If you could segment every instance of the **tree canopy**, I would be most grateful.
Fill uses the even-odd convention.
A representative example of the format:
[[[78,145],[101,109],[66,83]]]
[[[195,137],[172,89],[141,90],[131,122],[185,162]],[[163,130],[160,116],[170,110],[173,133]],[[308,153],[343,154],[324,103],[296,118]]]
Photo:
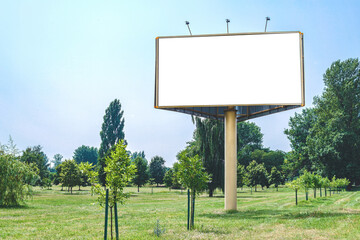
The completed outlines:
[[[39,144],[38,146],[30,147],[26,148],[25,152],[24,150],[21,157],[20,158],[21,161],[26,163],[29,164],[34,164],[38,170],[39,179],[36,183],[36,184],[41,186],[42,184],[42,180],[49,177],[49,166],[50,166],[48,158],[44,152],[43,153],[42,148]]]
[[[123,110],[121,109],[121,105],[120,100],[116,99],[111,102],[109,106],[106,110],[104,115],[103,120],[102,128],[100,133],[101,141],[99,152],[98,166],[99,172],[99,178],[102,185],[104,186],[105,184],[106,175],[104,169],[106,167],[105,158],[110,155],[110,152],[115,144],[116,144],[121,140],[125,139],[124,127],[125,121],[123,117]]]
[[[348,59],[344,61],[339,60],[333,63],[326,71],[323,77],[325,86],[324,90],[321,96],[314,98],[314,108],[303,110],[301,114],[296,114],[290,119],[289,126],[290,128],[285,131],[291,143],[292,151],[286,158],[286,163],[288,166],[286,170],[291,175],[298,175],[305,170],[311,171],[315,171],[323,176],[331,177],[335,175],[339,177],[345,177],[349,179],[351,184],[355,182],[356,184],[360,184],[360,151],[357,150],[360,143],[360,65],[358,59]]]
[[[149,173],[147,160],[139,155],[134,159],[133,164],[134,164],[136,168],[136,172],[132,181],[134,184],[138,186],[138,191],[139,193],[139,188],[145,184],[149,179]]]
[[[204,164],[205,169],[212,177],[212,181],[208,183],[209,196],[213,196],[213,191],[217,188],[224,189],[224,122],[215,120],[195,118],[196,128],[194,132],[194,141],[189,143],[189,146],[192,150],[194,155],[198,154],[201,158]],[[253,150],[262,148],[262,141],[263,135],[260,131],[260,129],[255,123],[243,122],[239,122],[237,125],[237,137],[238,161],[243,165],[248,165],[250,159],[250,155]]]
[[[74,155],[73,158],[78,164],[82,162],[88,162],[95,165],[97,164],[98,156],[98,152],[97,148],[83,145],[79,147],[74,151]]]
[[[163,179],[165,174],[165,161],[162,157],[158,156],[156,156],[151,159],[149,167],[150,177],[154,179],[154,182],[158,185],[163,183]]]
[[[29,165],[18,160],[17,160],[15,155],[5,153],[0,150],[0,206],[17,206],[25,202],[27,198],[31,197],[32,193],[30,184],[34,184],[37,179],[37,175]]]

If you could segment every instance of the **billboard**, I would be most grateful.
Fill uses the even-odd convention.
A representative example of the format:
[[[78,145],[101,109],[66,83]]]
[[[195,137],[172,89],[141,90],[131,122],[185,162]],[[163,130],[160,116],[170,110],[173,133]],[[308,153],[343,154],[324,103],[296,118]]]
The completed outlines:
[[[305,105],[304,94],[303,36],[302,32],[268,32],[266,33],[248,33],[234,34],[157,37],[156,42],[155,98],[155,107],[197,115],[205,117],[222,118],[224,109],[230,106],[236,107],[238,111],[238,120],[253,118],[265,112],[270,113],[289,109]]]

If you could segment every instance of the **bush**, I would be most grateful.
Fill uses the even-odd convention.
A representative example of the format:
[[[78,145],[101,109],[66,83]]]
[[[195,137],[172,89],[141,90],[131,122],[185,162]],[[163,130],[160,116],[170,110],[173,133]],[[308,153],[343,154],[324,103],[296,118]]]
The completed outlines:
[[[38,177],[36,173],[32,170],[30,166],[17,160],[15,156],[7,154],[0,152],[0,206],[17,206],[25,202],[26,199],[32,196],[32,190],[30,184],[34,184]]]

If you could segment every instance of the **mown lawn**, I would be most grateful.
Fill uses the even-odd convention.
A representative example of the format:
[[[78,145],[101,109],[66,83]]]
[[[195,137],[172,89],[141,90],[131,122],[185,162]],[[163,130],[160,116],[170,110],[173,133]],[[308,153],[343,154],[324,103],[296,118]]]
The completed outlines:
[[[151,194],[151,188],[141,188],[138,194],[136,188],[127,188],[132,195],[125,205],[119,207],[119,223],[120,239],[159,239],[152,233],[158,218],[166,231],[160,238],[167,239],[329,239],[360,239],[360,191],[344,192],[331,196],[304,201],[305,197],[301,192],[299,196],[299,205],[295,207],[294,192],[288,189],[280,188],[278,192],[271,188],[251,194],[249,189],[239,190],[238,195],[238,212],[226,213],[223,208],[223,196],[219,191],[212,199],[203,194],[196,201],[195,231],[186,231],[186,223],[187,197],[185,192],[176,191],[163,188],[154,188]],[[88,189],[77,191],[72,195],[53,186],[52,190],[43,190],[36,187],[34,197],[26,206],[17,208],[0,208],[0,239],[103,239],[104,211],[96,202],[96,197],[90,196]]]

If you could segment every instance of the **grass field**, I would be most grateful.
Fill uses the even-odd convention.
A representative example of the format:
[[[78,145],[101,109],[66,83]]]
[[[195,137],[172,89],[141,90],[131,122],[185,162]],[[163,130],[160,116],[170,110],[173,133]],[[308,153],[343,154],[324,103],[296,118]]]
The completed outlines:
[[[195,225],[195,231],[186,231],[186,225],[187,195],[178,191],[155,187],[152,194],[150,188],[141,188],[139,194],[135,188],[125,189],[133,194],[124,206],[119,206],[119,225],[120,239],[159,239],[152,233],[158,218],[166,231],[160,238],[167,239],[360,239],[360,191],[338,193],[330,197],[317,198],[304,201],[305,197],[301,192],[299,196],[299,205],[295,207],[294,192],[288,189],[280,188],[278,193],[272,188],[250,194],[249,188],[238,192],[238,211],[229,213],[224,211],[223,196],[219,191],[212,199],[203,194],[196,200]],[[35,188],[35,196],[25,207],[0,209],[0,239],[103,239],[104,211],[96,202],[96,197],[90,196],[88,189],[77,191],[72,195],[54,186],[51,190]]]

